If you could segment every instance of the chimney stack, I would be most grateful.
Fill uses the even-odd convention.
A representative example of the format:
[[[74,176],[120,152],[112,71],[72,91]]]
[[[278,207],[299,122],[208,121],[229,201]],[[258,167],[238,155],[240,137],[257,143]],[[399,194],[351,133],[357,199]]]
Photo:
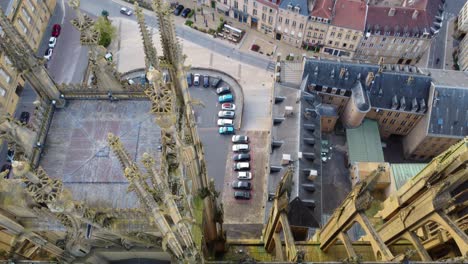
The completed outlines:
[[[388,14],[388,16],[394,16],[396,11],[396,9],[394,8],[390,8]]]
[[[391,109],[396,110],[398,108],[399,104],[397,95],[394,95],[393,99],[392,97],[392,105]]]
[[[374,79],[374,73],[371,71],[369,71],[367,75],[365,85],[366,83],[366,87],[369,87]]]
[[[412,19],[415,20],[417,19],[419,12],[418,10],[414,10],[413,14],[412,15]]]
[[[407,80],[407,85],[411,85],[414,79],[414,77],[410,75]]]
[[[346,69],[345,68],[341,68],[340,71],[339,78],[342,79],[343,79],[344,75],[346,71]]]

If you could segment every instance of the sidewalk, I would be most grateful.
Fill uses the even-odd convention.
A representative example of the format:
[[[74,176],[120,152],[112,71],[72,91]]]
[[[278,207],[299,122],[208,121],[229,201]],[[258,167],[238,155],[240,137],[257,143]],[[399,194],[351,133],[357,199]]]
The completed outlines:
[[[443,68],[445,70],[453,70],[454,68],[453,52],[457,49],[458,49],[459,41],[455,40],[453,37],[455,26],[454,22],[455,20],[455,16],[448,21],[448,23],[446,40],[444,60],[443,63],[444,63]]]

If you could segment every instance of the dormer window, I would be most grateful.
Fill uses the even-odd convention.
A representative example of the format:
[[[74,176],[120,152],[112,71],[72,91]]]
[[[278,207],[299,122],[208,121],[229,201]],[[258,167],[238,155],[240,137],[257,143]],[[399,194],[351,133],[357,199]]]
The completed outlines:
[[[328,23],[329,22],[328,19],[323,19],[324,24],[325,23]]]
[[[385,34],[385,36],[389,36],[390,35],[390,31],[386,31]]]
[[[287,9],[290,10],[292,10],[293,7],[291,3],[287,5]]]
[[[312,16],[311,17],[311,21],[315,21],[316,19],[316,17]]]

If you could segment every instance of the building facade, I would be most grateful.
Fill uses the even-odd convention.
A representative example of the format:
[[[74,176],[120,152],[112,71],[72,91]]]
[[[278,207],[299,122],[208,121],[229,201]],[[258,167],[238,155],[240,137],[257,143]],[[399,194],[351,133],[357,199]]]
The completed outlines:
[[[302,47],[302,42],[309,17],[308,2],[307,0],[285,0],[280,3],[278,16],[276,24],[276,34],[275,38],[296,47]]]
[[[459,45],[458,60],[458,64],[460,68],[460,70],[464,71],[468,71],[468,37],[465,36],[462,40]]]
[[[463,32],[468,32],[468,2],[466,2],[460,11],[458,15],[457,22],[457,29]]]
[[[303,42],[303,46],[307,49],[312,50],[318,52],[325,44],[325,40],[331,21],[333,6],[333,0],[317,0],[314,5],[309,19],[306,28]]]
[[[468,135],[468,117],[466,114],[468,111],[468,104],[466,100],[468,97],[468,73],[463,71],[430,70],[432,80],[429,97],[427,114],[422,117],[421,120],[408,136],[404,138],[403,145],[405,157],[420,160],[428,160],[438,155],[455,143],[459,141]]]
[[[19,33],[35,52],[38,49],[43,35],[46,29],[49,20],[55,8],[56,0],[46,0],[42,1],[30,0],[18,1],[20,0],[12,0],[8,1],[1,1],[0,5],[4,13],[10,20]],[[11,64],[10,60],[5,55],[0,53],[0,107],[6,110],[9,114],[13,115],[20,96],[24,86],[24,81]]]
[[[275,29],[278,12],[278,6],[275,2],[271,2],[267,0],[256,0],[258,1],[253,1],[252,10],[248,10],[251,15],[251,27],[273,38],[274,36],[274,29]]]
[[[320,53],[333,56],[349,59],[353,58],[358,45],[361,40],[364,31],[367,12],[367,5],[365,1],[359,0],[336,0],[334,5],[332,19],[325,40],[323,49],[321,49]]]
[[[367,17],[365,35],[358,47],[355,58],[361,60],[372,63],[378,63],[382,57],[386,63],[395,64],[404,64],[415,65],[429,48],[432,37],[437,33],[441,25],[442,15],[440,9],[443,5],[442,1],[438,0],[433,1],[427,1],[427,5],[406,7],[369,6],[369,11]]]

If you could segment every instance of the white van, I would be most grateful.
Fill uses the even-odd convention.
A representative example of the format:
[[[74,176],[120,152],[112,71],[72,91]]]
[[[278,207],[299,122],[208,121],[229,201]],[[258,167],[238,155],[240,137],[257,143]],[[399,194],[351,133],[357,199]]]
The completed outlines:
[[[238,172],[237,178],[240,180],[250,180],[252,179],[252,175],[251,172]]]

